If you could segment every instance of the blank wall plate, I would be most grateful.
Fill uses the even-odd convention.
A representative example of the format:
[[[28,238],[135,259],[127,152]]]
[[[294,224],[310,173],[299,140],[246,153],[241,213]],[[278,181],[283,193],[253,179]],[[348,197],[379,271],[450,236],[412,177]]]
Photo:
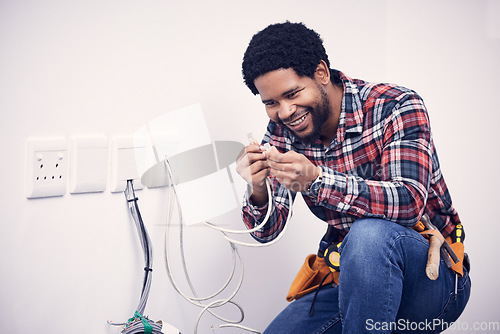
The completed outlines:
[[[106,136],[83,136],[79,137],[72,137],[70,141],[70,160],[71,158],[69,178],[70,193],[74,194],[77,193],[100,192],[104,191],[106,187],[108,171],[108,141]]]
[[[121,192],[125,190],[126,184],[129,179],[133,180],[134,190],[143,189],[144,187],[141,182],[137,166],[136,159],[144,155],[147,149],[146,140],[136,140],[132,137],[120,136],[111,138],[110,146],[110,192]]]
[[[30,138],[26,140],[26,194],[27,198],[39,198],[57,196],[62,196],[66,193],[67,181],[67,167],[68,163],[67,150],[67,140],[63,138],[45,139],[40,139]]]

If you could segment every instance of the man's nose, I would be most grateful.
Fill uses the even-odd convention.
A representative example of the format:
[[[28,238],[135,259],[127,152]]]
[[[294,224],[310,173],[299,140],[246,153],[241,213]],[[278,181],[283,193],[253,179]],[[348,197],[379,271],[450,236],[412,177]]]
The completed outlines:
[[[278,114],[279,118],[283,121],[287,121],[296,111],[297,110],[297,106],[293,104],[282,103],[281,105],[280,103],[280,108]]]

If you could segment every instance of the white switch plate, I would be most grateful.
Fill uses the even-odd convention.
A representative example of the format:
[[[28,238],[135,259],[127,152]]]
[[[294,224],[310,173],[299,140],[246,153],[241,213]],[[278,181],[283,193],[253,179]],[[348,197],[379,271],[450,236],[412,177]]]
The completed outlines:
[[[77,193],[100,192],[104,191],[106,187],[108,171],[108,141],[106,136],[86,136],[76,137],[71,137],[70,144],[70,169],[69,178],[70,193],[74,194]]]
[[[116,136],[111,139],[110,148],[110,192],[121,192],[125,190],[126,184],[129,179],[133,180],[134,190],[143,189],[144,187],[141,182],[139,173],[138,171],[136,159],[144,155],[147,149],[146,140],[136,140],[132,137],[122,136]]]
[[[63,138],[48,138],[42,139],[30,138],[26,140],[26,194],[27,198],[39,198],[57,196],[62,196],[66,193],[67,181],[67,167],[68,163],[67,150],[67,140]]]

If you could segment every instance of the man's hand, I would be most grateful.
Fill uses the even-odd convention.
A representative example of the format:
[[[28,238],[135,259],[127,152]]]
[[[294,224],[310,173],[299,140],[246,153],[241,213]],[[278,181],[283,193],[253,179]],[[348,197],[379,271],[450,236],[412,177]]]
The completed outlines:
[[[244,148],[237,159],[236,171],[248,184],[251,188],[251,194],[252,202],[256,205],[262,205],[268,202],[268,198],[267,189],[265,181],[270,172],[269,165],[263,152],[263,151],[257,143],[252,143]]]
[[[315,166],[312,162],[303,155],[293,151],[289,151],[285,153],[281,153],[273,146],[270,151],[264,153],[271,170],[271,174],[286,188],[296,192],[306,191],[310,185],[316,178],[319,174],[319,167]]]

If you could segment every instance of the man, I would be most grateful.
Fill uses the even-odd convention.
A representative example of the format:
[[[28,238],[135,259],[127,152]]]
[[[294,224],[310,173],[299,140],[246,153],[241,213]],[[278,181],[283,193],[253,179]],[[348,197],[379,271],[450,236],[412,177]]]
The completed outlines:
[[[268,209],[272,211],[266,226],[252,235],[257,241],[266,242],[273,240],[283,229],[290,206],[287,189],[291,191],[293,199],[299,191],[313,213],[334,228],[334,242],[342,241],[340,248],[340,284],[325,284],[316,291],[295,300],[270,324],[265,333],[381,333],[402,332],[421,333],[440,332],[457,319],[465,307],[470,293],[470,278],[460,262],[459,276],[441,260],[438,279],[430,280],[425,273],[429,242],[413,228],[425,215],[441,232],[444,237],[456,237],[457,226],[461,226],[442,175],[432,138],[427,111],[421,98],[412,90],[388,84],[374,84],[350,78],[342,72],[331,69],[320,35],[301,24],[287,22],[269,26],[253,36],[245,53],[242,66],[245,83],[254,94],[259,94],[270,119],[262,144],[269,143],[272,147],[269,151],[256,143],[249,144],[237,164],[237,171],[250,185],[243,211],[246,227],[251,228],[262,222]],[[272,183],[272,206],[268,207],[267,177]]]

